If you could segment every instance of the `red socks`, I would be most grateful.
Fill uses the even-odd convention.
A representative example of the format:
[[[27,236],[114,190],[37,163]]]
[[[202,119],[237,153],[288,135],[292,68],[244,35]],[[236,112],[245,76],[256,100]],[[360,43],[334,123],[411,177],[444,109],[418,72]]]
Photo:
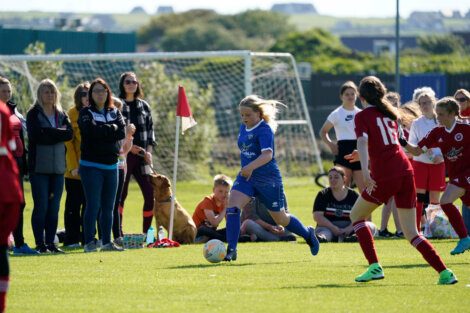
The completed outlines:
[[[411,244],[421,253],[423,257],[428,263],[430,265],[439,273],[446,269],[446,267],[442,260],[435,250],[433,246],[422,236],[418,235],[411,240]]]
[[[369,263],[369,264],[378,263],[378,258],[376,252],[373,238],[372,234],[370,230],[367,226],[365,220],[361,220],[354,223],[353,226],[355,232],[359,242],[362,250],[365,256]]]
[[[460,239],[465,238],[468,236],[467,230],[464,223],[463,219],[458,209],[451,203],[446,203],[448,204],[441,204],[441,207],[448,218],[450,223],[458,235]]]

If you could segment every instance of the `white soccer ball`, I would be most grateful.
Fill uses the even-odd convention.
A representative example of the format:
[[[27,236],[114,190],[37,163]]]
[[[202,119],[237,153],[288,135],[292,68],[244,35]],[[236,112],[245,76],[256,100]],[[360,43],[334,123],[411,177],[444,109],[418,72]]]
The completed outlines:
[[[217,239],[211,239],[213,240],[209,240],[204,246],[203,249],[203,253],[206,260],[212,263],[218,263],[222,261],[225,257],[226,255],[226,249],[225,244],[221,241]]]

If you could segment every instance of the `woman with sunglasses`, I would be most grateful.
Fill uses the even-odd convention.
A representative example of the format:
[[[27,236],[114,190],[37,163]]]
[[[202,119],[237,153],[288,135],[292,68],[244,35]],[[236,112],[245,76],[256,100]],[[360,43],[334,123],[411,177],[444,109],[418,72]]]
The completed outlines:
[[[81,151],[80,148],[81,140],[81,136],[78,125],[78,117],[81,109],[89,106],[88,93],[90,86],[90,82],[84,82],[77,86],[74,93],[74,105],[69,109],[68,113],[71,123],[73,131],[73,138],[65,143],[66,149],[66,163],[67,167],[64,175],[65,179],[66,200],[65,203],[64,218],[65,234],[64,245],[71,248],[78,247],[83,239],[82,229],[83,225],[82,218],[85,205],[85,197],[78,170]]]
[[[129,182],[131,175],[135,178],[142,192],[144,198],[143,213],[143,232],[146,233],[152,222],[154,201],[153,194],[153,188],[150,182],[149,172],[148,168],[152,166],[153,162],[152,157],[152,150],[155,143],[155,137],[150,105],[142,99],[144,95],[141,85],[137,78],[136,74],[132,72],[126,72],[121,75],[119,83],[119,97],[123,101],[122,113],[127,123],[134,124],[136,129],[134,134],[133,145],[127,157],[127,173],[122,192],[120,204],[120,211],[122,215],[125,201],[128,193]]]

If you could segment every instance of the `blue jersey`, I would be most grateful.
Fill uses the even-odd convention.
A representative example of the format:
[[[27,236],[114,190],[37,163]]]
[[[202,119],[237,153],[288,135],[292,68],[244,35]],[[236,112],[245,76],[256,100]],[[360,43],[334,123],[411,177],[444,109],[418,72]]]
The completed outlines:
[[[266,164],[254,170],[250,179],[253,183],[277,183],[281,182],[281,176],[280,171],[275,159],[274,134],[269,125],[263,120],[251,129],[247,129],[245,125],[241,125],[238,138],[238,146],[240,150],[241,160],[241,166],[243,167],[250,163],[260,156],[263,150],[271,150],[273,153],[273,158]]]

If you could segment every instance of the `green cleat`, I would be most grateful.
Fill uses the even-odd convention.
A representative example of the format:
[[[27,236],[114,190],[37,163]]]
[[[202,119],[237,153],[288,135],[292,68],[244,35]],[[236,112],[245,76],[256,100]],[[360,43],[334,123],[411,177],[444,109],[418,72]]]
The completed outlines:
[[[470,249],[470,237],[467,237],[460,239],[456,247],[449,253],[452,255],[460,254],[465,252],[465,251]]]
[[[376,280],[383,279],[384,277],[383,269],[379,263],[372,263],[364,273],[356,277],[355,280],[357,282],[367,282],[372,280]]]
[[[454,284],[458,282],[457,278],[454,274],[450,269],[444,269],[439,275],[439,279],[437,283],[437,284],[442,285],[449,285]]]

